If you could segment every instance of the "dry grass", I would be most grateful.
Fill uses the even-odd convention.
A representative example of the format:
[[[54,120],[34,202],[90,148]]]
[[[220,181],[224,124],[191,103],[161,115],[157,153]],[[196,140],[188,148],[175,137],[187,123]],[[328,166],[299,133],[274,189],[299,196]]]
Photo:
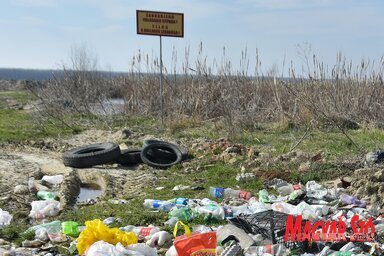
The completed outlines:
[[[214,62],[212,67],[207,66],[207,57],[203,53],[201,44],[197,59],[192,63],[189,57],[189,48],[185,52],[185,57],[181,65],[183,69],[181,73],[176,71],[177,61],[177,54],[173,52],[173,63],[170,71],[165,67],[164,88],[165,118],[176,129],[180,129],[180,118],[191,117],[203,120],[221,118],[225,125],[230,138],[239,131],[257,129],[260,123],[279,122],[288,128],[299,126],[310,127],[322,127],[328,123],[344,130],[352,127],[343,125],[348,122],[368,126],[378,126],[384,123],[382,101],[384,94],[383,78],[384,66],[384,58],[377,64],[368,60],[364,60],[356,66],[338,53],[336,65],[328,67],[307,52],[302,56],[305,64],[305,73],[298,75],[293,67],[289,67],[289,76],[282,78],[277,73],[277,67],[263,74],[258,54],[253,76],[249,74],[249,61],[246,50],[242,52],[240,63],[240,71],[233,71],[232,64],[225,56],[225,48],[221,63]],[[102,101],[112,95],[121,97],[124,101],[124,110],[126,115],[136,115],[160,117],[159,78],[159,60],[140,53],[133,58],[130,71],[123,78],[105,79],[88,70],[68,71],[66,77],[50,82],[46,87],[46,95],[51,95],[49,99],[64,98],[72,103],[70,111],[91,115],[90,104],[98,103],[103,108]],[[86,55],[76,55],[77,58],[86,58]]]

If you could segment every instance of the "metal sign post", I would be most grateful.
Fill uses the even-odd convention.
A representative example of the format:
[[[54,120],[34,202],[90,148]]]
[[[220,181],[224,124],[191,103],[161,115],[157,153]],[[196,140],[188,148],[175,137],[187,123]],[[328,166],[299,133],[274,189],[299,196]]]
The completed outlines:
[[[160,36],[160,89],[161,113],[161,120],[162,126],[164,123],[164,106],[163,89],[163,69],[162,52],[162,37],[160,34],[159,38]]]
[[[159,12],[136,10],[137,28],[137,34],[149,35],[153,35],[160,36],[160,98],[161,120],[162,126],[164,123],[164,109],[163,86],[163,72],[162,49],[162,36],[180,37],[184,37],[184,13]]]

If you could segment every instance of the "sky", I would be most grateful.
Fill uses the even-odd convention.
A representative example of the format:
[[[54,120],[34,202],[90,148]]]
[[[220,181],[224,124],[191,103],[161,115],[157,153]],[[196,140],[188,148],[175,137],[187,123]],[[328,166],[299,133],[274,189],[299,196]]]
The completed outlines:
[[[274,69],[284,74],[291,64],[299,70],[305,63],[305,58],[312,59],[313,53],[322,62],[330,66],[335,65],[338,52],[357,65],[364,59],[369,59],[378,63],[384,54],[384,1],[380,0],[0,0],[0,67],[44,69],[54,69],[70,64],[71,50],[83,45],[92,57],[97,57],[98,69],[125,72],[130,70],[133,57],[139,53],[143,56],[148,55],[150,59],[159,58],[159,36],[137,35],[136,30],[136,10],[145,10],[184,13],[184,38],[162,37],[163,65],[170,70],[174,68],[180,73],[185,62],[185,55],[189,56],[188,66],[193,70],[196,66],[196,60],[206,58],[208,66],[215,67],[215,63],[222,64],[223,60],[230,61],[233,70],[245,69],[252,74],[255,69],[256,51],[261,62],[261,69],[264,74]],[[241,64],[242,55],[247,52],[248,68]],[[202,43],[202,54],[198,52]]]

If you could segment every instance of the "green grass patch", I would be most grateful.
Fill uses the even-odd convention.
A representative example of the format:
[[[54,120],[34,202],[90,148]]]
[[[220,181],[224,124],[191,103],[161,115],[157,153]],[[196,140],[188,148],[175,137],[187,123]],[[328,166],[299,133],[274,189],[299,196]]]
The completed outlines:
[[[13,142],[27,140],[36,139],[53,136],[62,135],[68,135],[74,132],[67,127],[63,127],[62,129],[58,129],[58,127],[52,123],[48,121],[44,123],[35,122],[33,115],[29,113],[23,111],[11,109],[0,109],[0,143],[7,142]]]
[[[23,90],[25,91],[0,91],[0,101],[2,101],[6,99],[9,99],[16,100],[18,103],[25,104],[29,102],[38,99],[33,94],[28,91],[27,91]]]

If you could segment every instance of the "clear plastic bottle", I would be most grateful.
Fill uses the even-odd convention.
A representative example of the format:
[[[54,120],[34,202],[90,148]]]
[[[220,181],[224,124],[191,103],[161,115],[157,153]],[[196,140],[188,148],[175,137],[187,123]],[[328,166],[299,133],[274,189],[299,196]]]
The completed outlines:
[[[158,200],[150,199],[145,199],[143,204],[145,208],[150,209],[163,210],[161,211],[169,212],[175,205],[175,204],[169,201]]]
[[[277,189],[280,194],[281,195],[283,196],[290,195],[294,190],[293,186],[291,184],[287,184],[287,185],[277,188]]]
[[[279,255],[289,255],[290,250],[283,245],[285,244],[272,244],[274,245],[262,246],[252,246],[247,249],[249,250],[246,250],[245,255],[262,255],[266,254]]]
[[[246,191],[239,190],[235,190],[230,188],[226,188],[225,190],[224,188],[224,198],[239,198],[247,200],[251,198],[252,196],[252,194]]]

